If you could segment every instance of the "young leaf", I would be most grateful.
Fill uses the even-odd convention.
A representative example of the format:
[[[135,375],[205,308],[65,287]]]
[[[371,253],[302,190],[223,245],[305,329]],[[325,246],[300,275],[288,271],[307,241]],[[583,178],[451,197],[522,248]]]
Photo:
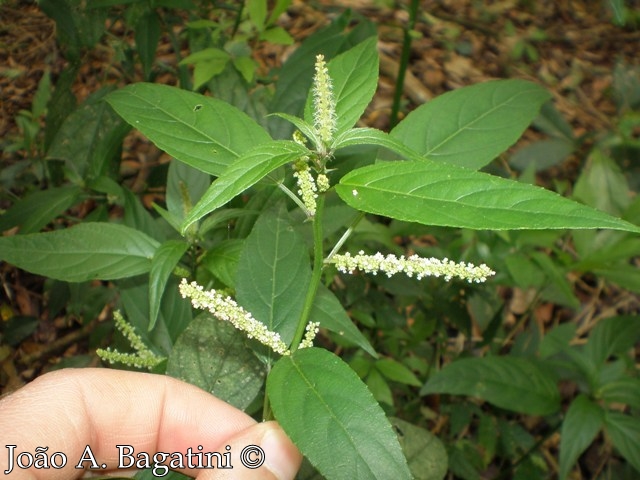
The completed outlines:
[[[537,115],[543,103],[550,99],[550,94],[543,88],[533,83],[516,79],[487,82],[458,89],[444,94],[421,106],[412,112],[392,130],[391,136],[420,154],[432,160],[445,162],[474,169],[479,169],[488,163],[514,143]]]
[[[171,240],[162,244],[156,251],[152,260],[149,284],[149,302],[150,306],[149,331],[154,328],[160,308],[161,300],[163,294],[168,280],[173,270],[183,255],[189,247],[189,244],[180,240]]]
[[[222,101],[165,85],[142,83],[137,83],[113,92],[107,96],[106,100],[127,122],[139,130],[160,148],[177,159],[210,174],[218,175],[237,158],[252,147],[271,140],[266,131],[240,110]]]
[[[312,347],[298,350],[290,356],[282,357],[274,366],[267,379],[267,392],[276,419],[300,450],[326,479],[409,479],[411,475],[397,438],[381,408],[352,369],[338,357],[329,351]]]
[[[257,396],[264,382],[264,369],[262,364],[245,343],[245,336],[230,324],[213,318],[210,314],[202,313],[196,317],[178,339],[170,355],[167,366],[167,374],[198,386],[211,393],[222,400],[240,409],[245,409]]]
[[[502,357],[464,358],[449,364],[429,379],[422,389],[420,394],[444,393],[458,395],[466,395],[480,398],[501,408],[531,415],[545,415],[557,412],[560,407],[560,395],[555,383],[531,360],[510,356]]]
[[[306,148],[294,142],[281,140],[282,141],[273,141],[259,146],[247,152],[229,166],[211,186],[185,218],[182,228],[184,232],[190,225],[209,213],[222,206],[239,194],[259,181],[278,167],[294,161],[309,153]]]
[[[606,228],[636,232],[640,232],[640,227],[562,197],[551,191],[443,163],[433,162],[426,160],[418,161],[385,162],[353,170],[343,177],[335,190],[345,202],[356,209],[397,219],[431,225],[479,229],[507,230],[512,229],[583,229]]]
[[[302,238],[291,227],[285,217],[286,211],[279,214],[267,210],[261,215],[247,239],[237,267],[236,282],[236,295],[238,303],[272,331],[278,332],[285,343],[291,342],[302,310],[305,296],[310,280],[311,274],[308,250]]]
[[[602,427],[603,423],[603,411],[601,407],[593,402],[586,396],[582,394],[573,400],[567,412],[562,425],[560,448],[560,455],[559,478],[563,480],[567,477],[578,458],[592,442]]]
[[[148,272],[151,267],[151,260],[159,245],[157,241],[138,231],[122,225],[103,223],[83,223],[70,228],[50,232],[4,237],[0,237],[0,259],[32,273],[70,282],[77,282],[96,279],[109,280],[134,276]]]
[[[613,444],[623,457],[640,473],[640,419],[636,416],[632,416],[613,411],[607,411],[605,415],[605,430],[611,439]]]

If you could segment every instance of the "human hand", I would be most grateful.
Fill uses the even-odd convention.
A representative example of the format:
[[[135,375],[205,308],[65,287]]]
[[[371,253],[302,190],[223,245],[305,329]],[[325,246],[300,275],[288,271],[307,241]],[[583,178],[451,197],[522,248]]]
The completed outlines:
[[[199,480],[227,478],[234,479],[293,479],[300,465],[302,456],[276,422],[258,423],[243,412],[194,386],[167,376],[107,369],[67,369],[46,374],[14,393],[0,400],[0,474],[13,479],[60,479],[79,478],[93,465],[99,465],[100,473],[116,470],[145,454],[153,461],[155,452],[180,453],[186,468],[178,470]],[[246,468],[240,460],[241,452],[250,445],[259,446],[264,453],[264,464],[256,469]],[[47,447],[48,469],[23,469],[18,465],[28,463],[29,457],[20,453],[29,451],[32,459],[37,460],[36,453]],[[192,465],[198,465],[197,453],[202,453],[202,463],[206,464],[205,452],[218,452],[221,456],[220,464],[214,455],[210,463],[215,468],[188,469],[187,454],[189,447],[194,455],[190,457]],[[257,461],[259,450],[253,448],[249,459]],[[115,447],[129,444],[134,451]],[[66,466],[57,469],[62,459],[66,457]],[[168,456],[163,463],[169,467],[172,457]],[[232,469],[217,468],[231,464]],[[76,470],[80,460],[86,460]],[[123,453],[133,457],[121,457]]]

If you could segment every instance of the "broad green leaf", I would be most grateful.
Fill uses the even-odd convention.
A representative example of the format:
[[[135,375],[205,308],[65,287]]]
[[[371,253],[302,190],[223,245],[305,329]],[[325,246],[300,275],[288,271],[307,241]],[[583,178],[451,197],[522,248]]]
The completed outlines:
[[[628,415],[612,411],[607,411],[605,415],[605,429],[612,441],[614,446],[627,461],[640,473],[640,417]]]
[[[222,400],[240,409],[247,408],[259,393],[264,381],[265,371],[261,363],[246,344],[244,334],[235,329],[230,323],[218,320],[205,312],[196,317],[178,339],[169,358],[167,366],[167,374],[195,385],[211,393]]]
[[[219,175],[231,163],[242,154],[252,147],[271,140],[266,131],[244,113],[222,101],[165,85],[142,83],[137,83],[113,92],[106,97],[109,104],[130,124],[139,130],[161,149],[181,161],[210,174]]]
[[[184,232],[190,225],[209,213],[220,207],[262,179],[275,169],[288,163],[292,162],[309,153],[306,148],[294,142],[281,140],[282,141],[273,141],[259,146],[247,152],[229,166],[211,186],[185,218],[183,225]]]
[[[63,160],[74,182],[80,184],[84,180],[91,179],[110,174],[119,158],[119,153],[122,146],[122,142],[130,127],[117,116],[107,104],[100,100],[104,92],[100,92],[92,97],[66,117],[56,134],[47,152],[47,159]]]
[[[364,112],[371,100],[376,90],[378,80],[379,58],[376,46],[377,38],[371,37],[329,61],[327,65],[333,84],[333,95],[336,105],[336,134],[339,134],[354,126]],[[314,92],[310,89],[305,108],[305,120],[309,123],[313,124],[313,102]]]
[[[154,328],[160,308],[162,296],[164,292],[168,280],[173,270],[189,247],[188,243],[181,240],[171,240],[162,244],[156,251],[152,260],[149,284],[149,308],[150,312],[149,325],[148,329],[151,330]]]
[[[464,358],[449,364],[429,379],[421,391],[422,394],[442,393],[478,397],[501,408],[531,415],[547,415],[557,412],[560,407],[560,394],[553,380],[531,360],[511,356],[502,357]]]
[[[640,316],[614,316],[603,320],[594,328],[589,337],[588,343],[585,347],[585,353],[592,361],[596,365],[602,365],[611,355],[625,355],[640,339]]]
[[[627,405],[635,409],[640,410],[640,379],[630,377],[626,377],[606,383],[597,392],[598,396],[608,404],[614,403]]]
[[[0,232],[4,231],[19,225],[21,234],[35,233],[59,215],[63,213],[69,208],[77,202],[82,192],[81,188],[77,186],[63,186],[50,188],[32,193],[19,200],[0,217]]]
[[[397,438],[382,409],[352,369],[338,357],[329,351],[312,347],[298,350],[290,356],[282,357],[274,366],[267,379],[267,394],[276,418],[287,434],[314,466],[328,479],[409,479],[411,475]]]
[[[411,370],[404,365],[390,358],[379,359],[375,364],[375,368],[381,372],[387,379],[409,385],[420,387],[422,384]]]
[[[398,418],[389,418],[397,434],[412,475],[415,480],[439,480],[444,478],[447,473],[448,467],[447,453],[445,448],[441,441],[433,434],[429,431]]]
[[[346,340],[355,344],[374,357],[377,357],[377,354],[367,339],[353,323],[336,297],[330,290],[321,284],[318,289],[310,315],[311,321],[315,321],[320,322],[320,326],[336,333]]]
[[[75,282],[97,279],[110,280],[134,276],[148,272],[151,267],[151,260],[159,244],[155,240],[140,232],[122,225],[103,223],[83,223],[70,228],[50,232],[21,235],[0,238],[0,259],[32,273],[64,281]]]
[[[135,36],[136,48],[143,66],[144,76],[145,80],[150,80],[154,60],[156,56],[156,52],[161,33],[160,20],[156,12],[151,10],[139,19],[136,25],[135,32]]]
[[[457,89],[439,96],[414,110],[392,130],[391,136],[422,155],[434,161],[445,162],[474,169],[480,169],[513,144],[537,115],[543,103],[550,99],[550,94],[543,88],[533,83],[521,80],[512,79],[492,81]]]
[[[583,229],[606,228],[636,232],[640,232],[640,227],[562,197],[553,192],[534,186],[520,183],[443,163],[432,162],[425,159],[421,161],[385,162],[357,169],[344,176],[336,187],[337,194],[349,205],[356,209],[397,219],[431,225],[480,229],[506,230],[513,229]]]
[[[603,423],[604,412],[600,406],[594,403],[586,396],[582,394],[572,401],[562,424],[560,448],[560,455],[559,478],[562,480],[566,478],[580,456],[592,442],[602,427]]]
[[[246,6],[248,9],[250,19],[254,24],[258,31],[262,31],[265,25],[267,14],[267,0],[247,0]]]
[[[310,263],[307,247],[300,235],[292,228],[285,217],[286,211],[277,214],[271,211],[266,211],[261,215],[247,239],[237,267],[236,282],[236,296],[238,303],[271,330],[279,333],[283,341],[288,344],[291,342],[300,316],[311,275]]]

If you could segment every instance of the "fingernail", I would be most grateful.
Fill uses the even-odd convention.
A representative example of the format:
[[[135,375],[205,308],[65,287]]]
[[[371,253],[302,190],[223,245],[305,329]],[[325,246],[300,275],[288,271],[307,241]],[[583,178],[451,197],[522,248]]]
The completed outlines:
[[[295,447],[293,446],[291,441],[279,426],[273,425],[267,432],[262,439],[261,446],[265,453],[265,462],[264,466],[279,480],[292,480],[295,476],[298,470],[299,465],[293,453]]]

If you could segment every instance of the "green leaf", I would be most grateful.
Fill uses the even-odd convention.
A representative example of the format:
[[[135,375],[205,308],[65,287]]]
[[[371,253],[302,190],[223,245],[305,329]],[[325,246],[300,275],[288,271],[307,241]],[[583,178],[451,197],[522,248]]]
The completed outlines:
[[[385,162],[353,170],[343,177],[335,189],[340,197],[349,205],[356,209],[397,219],[431,225],[480,229],[508,230],[513,229],[583,229],[604,228],[640,232],[640,227],[567,199],[547,190],[443,163],[433,162],[426,160],[420,161]]]
[[[422,384],[411,370],[404,365],[390,358],[379,359],[375,364],[375,368],[381,372],[387,379],[409,385],[420,387]]]
[[[331,60],[327,65],[333,84],[333,94],[336,105],[336,131],[337,135],[354,126],[360,118],[373,97],[377,87],[378,78],[379,60],[377,49],[377,37],[371,37]],[[314,92],[310,90],[305,107],[305,120],[309,123],[313,123],[313,100]]]
[[[184,232],[190,225],[209,213],[222,206],[239,194],[255,184],[277,168],[298,159],[309,152],[306,148],[294,142],[281,140],[267,143],[250,150],[229,166],[211,186],[185,218],[182,228]]]
[[[169,165],[166,188],[166,203],[168,211],[176,218],[182,221],[188,212],[192,207],[204,194],[211,184],[211,180],[210,175],[192,167],[182,162],[172,161]]]
[[[474,169],[483,167],[514,143],[537,115],[543,103],[550,99],[550,94],[543,88],[533,83],[521,80],[512,79],[492,81],[457,89],[437,97],[413,111],[392,130],[391,136],[422,155],[432,160],[445,162]]]
[[[259,393],[264,381],[265,372],[262,364],[245,343],[244,334],[235,329],[231,324],[216,319],[209,314],[204,313],[197,316],[178,339],[169,358],[167,366],[167,374],[195,385],[211,393],[222,400],[240,409],[246,409]]]
[[[605,415],[605,430],[611,439],[613,444],[623,457],[640,473],[640,418],[612,411],[607,411]]]
[[[442,393],[478,397],[501,408],[531,415],[547,415],[557,412],[560,407],[560,394],[553,380],[532,361],[522,358],[510,356],[502,357],[464,358],[449,364],[429,379],[421,391],[421,394]]]
[[[278,332],[285,343],[289,344],[293,337],[303,307],[305,296],[311,277],[310,263],[307,247],[300,235],[292,228],[285,217],[286,211],[277,214],[271,211],[265,211],[258,219],[251,233],[246,240],[243,252],[238,263],[236,278],[236,296],[239,304],[252,313],[255,318],[263,323],[272,331]]]
[[[123,119],[139,130],[161,149],[181,161],[210,174],[218,175],[237,158],[252,147],[271,140],[266,131],[244,113],[224,102],[173,87],[158,84],[138,83],[113,92],[106,98],[109,103]]]
[[[602,427],[603,423],[604,412],[600,406],[594,403],[586,396],[582,394],[573,400],[565,416],[562,426],[561,434],[560,451],[559,479],[563,480],[567,477],[579,457],[587,448],[592,442]]]
[[[244,247],[244,240],[234,239],[229,239],[215,245],[209,249],[202,260],[202,264],[206,269],[226,286],[235,289],[235,281],[239,259]]]
[[[598,396],[608,404],[614,403],[627,405],[635,409],[640,410],[640,379],[636,378],[628,377],[612,381],[605,384],[598,390]]]
[[[312,321],[320,322],[320,326],[336,333],[346,340],[353,343],[361,348],[375,358],[377,358],[377,354],[367,339],[353,323],[345,311],[340,302],[332,292],[321,284],[318,289],[313,305],[310,317]]]
[[[278,26],[276,26],[267,29],[260,34],[260,40],[266,41],[272,43],[280,45],[292,45],[295,41],[293,37],[284,29]]]
[[[443,444],[436,436],[429,431],[397,418],[389,418],[397,434],[412,475],[415,480],[439,480],[444,478],[447,473],[448,468],[447,453]]]
[[[267,379],[267,393],[276,418],[287,434],[314,466],[328,479],[409,479],[411,475],[397,438],[381,408],[352,369],[338,357],[329,351],[312,347],[298,350],[290,356],[282,357],[274,366]]]
[[[593,207],[614,215],[619,215],[624,212],[631,202],[632,197],[625,176],[613,159],[606,155],[600,149],[594,149],[589,156],[586,167],[582,171],[574,187],[573,197],[578,200]]]
[[[21,234],[35,233],[59,215],[63,213],[69,208],[77,202],[82,192],[81,188],[77,186],[64,186],[62,187],[55,187],[44,190],[31,193],[18,201],[0,217],[0,232],[5,231],[15,226],[19,225]]]
[[[150,80],[152,68],[161,34],[160,19],[155,11],[149,11],[137,22],[135,30],[135,40],[136,46],[143,68],[145,80]]]
[[[148,272],[151,267],[151,260],[159,244],[154,240],[141,232],[121,225],[104,223],[83,223],[70,228],[49,232],[0,238],[0,259],[32,273],[70,282],[77,282],[95,279],[110,280],[134,276]]]
[[[249,18],[254,24],[258,31],[262,31],[265,25],[267,14],[267,0],[247,0],[246,7],[248,8]]]
[[[189,247],[188,243],[181,240],[171,240],[162,244],[156,251],[152,260],[149,284],[149,302],[150,306],[149,331],[154,328],[160,308],[162,296],[164,292],[167,282],[173,270]]]
[[[640,316],[628,316],[612,317],[602,320],[592,331],[585,349],[585,354],[592,360],[595,365],[602,365],[611,355],[625,355],[640,339]]]
[[[384,147],[403,156],[408,159],[422,161],[422,158],[416,153],[384,132],[373,128],[353,128],[337,136],[331,148],[338,149],[356,145],[376,145]]]
[[[99,98],[92,97],[66,117],[56,134],[47,152],[47,159],[63,160],[65,165],[74,176],[73,181],[80,184],[82,179],[93,179],[110,173],[119,157],[122,141],[129,130],[129,126],[119,118],[105,102],[99,100],[100,95],[95,95]]]

